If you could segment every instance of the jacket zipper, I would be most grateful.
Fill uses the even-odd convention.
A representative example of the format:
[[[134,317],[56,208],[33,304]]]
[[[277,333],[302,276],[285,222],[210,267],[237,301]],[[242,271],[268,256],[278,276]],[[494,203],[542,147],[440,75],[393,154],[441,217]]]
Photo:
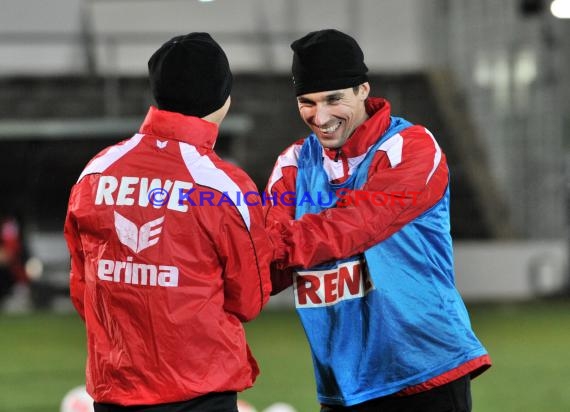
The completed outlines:
[[[338,161],[340,157],[341,151],[339,147],[338,149],[335,150],[337,150],[336,153],[334,160],[335,162],[339,162]]]

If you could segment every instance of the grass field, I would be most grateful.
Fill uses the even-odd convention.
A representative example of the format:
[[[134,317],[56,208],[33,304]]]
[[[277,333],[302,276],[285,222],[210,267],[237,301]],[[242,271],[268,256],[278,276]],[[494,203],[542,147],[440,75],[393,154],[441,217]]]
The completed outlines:
[[[563,412],[570,411],[570,302],[558,302],[509,305],[475,306],[470,307],[474,328],[492,356],[495,365],[489,371],[473,382],[474,412]],[[0,412],[57,412],[62,398],[68,390],[83,383],[83,368],[85,355],[83,325],[76,315],[35,314],[23,316],[0,315]],[[289,402],[300,412],[318,411],[310,357],[303,333],[294,312],[267,311],[247,326],[248,339],[262,369],[256,387],[239,395],[260,410],[277,401]]]

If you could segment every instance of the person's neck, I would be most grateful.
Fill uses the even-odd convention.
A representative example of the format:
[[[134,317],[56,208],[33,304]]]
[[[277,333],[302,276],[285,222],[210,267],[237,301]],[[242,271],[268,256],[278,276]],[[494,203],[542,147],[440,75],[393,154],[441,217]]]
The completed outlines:
[[[212,113],[203,117],[202,118],[202,119],[218,125],[219,127],[222,122],[224,118],[224,116],[222,116],[217,112],[213,112],[215,113]]]

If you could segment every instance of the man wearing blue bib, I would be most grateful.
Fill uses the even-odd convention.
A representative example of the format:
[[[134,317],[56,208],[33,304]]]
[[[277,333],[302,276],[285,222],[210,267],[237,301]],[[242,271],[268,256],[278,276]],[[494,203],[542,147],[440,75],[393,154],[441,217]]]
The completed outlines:
[[[353,38],[334,29],[312,32],[293,43],[293,79],[300,115],[312,132],[309,136],[293,144],[280,155],[268,183],[265,195],[270,201],[266,211],[266,222],[276,250],[272,277],[274,294],[293,285],[296,308],[311,348],[321,412],[346,411],[464,412],[471,410],[470,380],[491,366],[490,358],[472,330],[466,308],[455,286],[449,212],[449,174],[444,154],[430,131],[391,114],[389,101],[371,96],[362,50]]]

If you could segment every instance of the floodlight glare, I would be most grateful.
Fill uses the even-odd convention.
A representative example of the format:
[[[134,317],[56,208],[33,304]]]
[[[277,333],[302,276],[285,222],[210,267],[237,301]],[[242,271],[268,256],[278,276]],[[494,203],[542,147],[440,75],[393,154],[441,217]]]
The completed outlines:
[[[563,19],[567,19],[570,18],[570,0],[553,0],[550,7],[551,12],[555,17]]]

